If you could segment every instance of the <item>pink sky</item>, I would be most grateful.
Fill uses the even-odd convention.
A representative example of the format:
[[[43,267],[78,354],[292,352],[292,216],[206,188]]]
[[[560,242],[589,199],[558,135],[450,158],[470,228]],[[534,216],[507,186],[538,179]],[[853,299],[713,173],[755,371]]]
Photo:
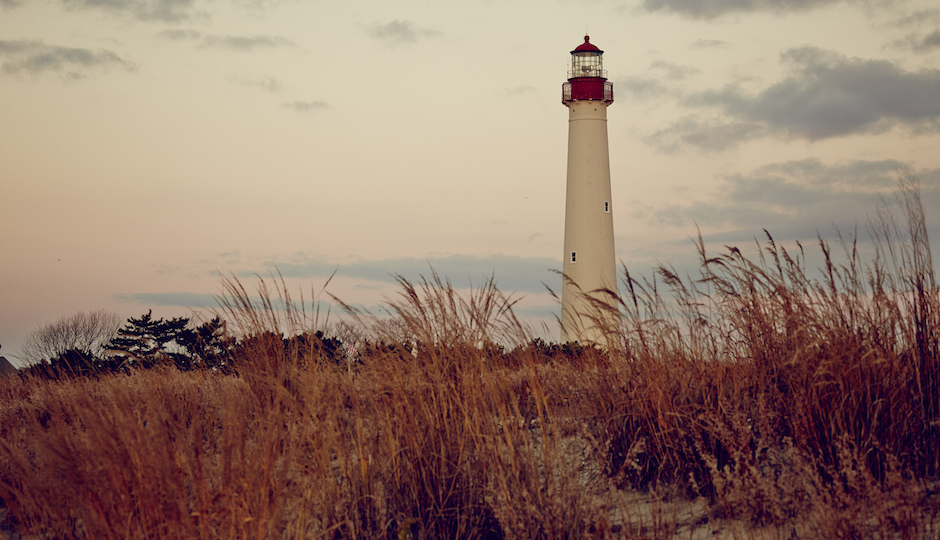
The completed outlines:
[[[711,248],[749,243],[766,228],[784,243],[863,225],[882,194],[890,195],[898,162],[919,175],[932,227],[940,209],[940,12],[930,0],[893,2],[817,1],[727,3],[690,0],[429,3],[408,1],[351,3],[170,0],[57,0],[41,3],[0,0],[0,239],[4,254],[0,283],[0,342],[4,356],[15,357],[23,337],[39,325],[76,311],[106,308],[128,318],[152,309],[160,316],[187,315],[220,291],[218,270],[252,279],[280,267],[295,288],[317,287],[338,268],[330,291],[348,302],[374,307],[397,292],[391,274],[418,277],[432,266],[462,286],[493,274],[502,288],[524,297],[520,311],[534,322],[551,321],[558,308],[542,283],[558,290],[563,228],[567,112],[559,100],[571,49],[581,43],[585,25],[601,50],[617,96],[609,120],[617,257],[636,272],[647,273],[659,260],[690,270],[697,225]]]

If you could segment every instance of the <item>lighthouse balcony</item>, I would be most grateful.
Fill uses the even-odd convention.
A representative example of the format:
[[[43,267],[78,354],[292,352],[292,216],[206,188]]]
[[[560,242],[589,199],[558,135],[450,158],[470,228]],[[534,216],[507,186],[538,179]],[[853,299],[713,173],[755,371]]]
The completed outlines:
[[[599,67],[588,65],[584,65],[580,66],[576,66],[576,69],[567,71],[569,79],[575,78],[588,77],[600,78],[607,79],[607,70]]]
[[[613,87],[612,82],[598,78],[576,78],[563,83],[562,92],[562,103],[567,103],[572,101],[587,100],[594,100],[603,101],[608,104],[614,102]]]

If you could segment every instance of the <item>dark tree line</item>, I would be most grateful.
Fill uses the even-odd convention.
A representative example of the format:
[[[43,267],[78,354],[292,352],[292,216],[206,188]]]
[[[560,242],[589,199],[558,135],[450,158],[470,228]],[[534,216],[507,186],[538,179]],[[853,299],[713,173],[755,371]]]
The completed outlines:
[[[48,359],[44,359],[21,371],[43,377],[52,378],[94,375],[104,373],[128,372],[132,369],[145,369],[166,365],[173,365],[182,370],[200,369],[230,370],[229,361],[236,341],[226,334],[224,321],[217,317],[193,328],[188,328],[191,319],[184,317],[165,319],[152,317],[152,310],[137,318],[131,317],[112,337],[95,351],[84,347],[71,346]]]
[[[47,359],[43,359],[22,370],[24,374],[56,379],[80,376],[93,376],[105,373],[127,373],[136,369],[148,369],[160,366],[172,366],[184,371],[202,369],[231,373],[235,371],[239,359],[258,340],[257,336],[237,340],[227,332],[225,321],[217,317],[191,328],[190,318],[178,317],[167,319],[153,317],[152,310],[142,316],[129,318],[110,340],[94,351],[84,347],[68,347]],[[338,363],[345,359],[345,349],[338,339],[325,337],[321,331],[291,337],[273,336],[274,342],[286,352],[297,347],[315,348],[319,357]]]
[[[149,369],[161,366],[171,366],[182,371],[209,370],[224,373],[237,373],[239,364],[245,360],[263,358],[268,360],[298,362],[327,362],[339,366],[348,367],[380,357],[384,359],[397,356],[404,361],[418,360],[435,350],[439,353],[442,346],[426,346],[420,343],[374,343],[358,339],[352,353],[338,337],[328,337],[321,331],[313,331],[287,337],[269,332],[237,338],[228,333],[225,321],[218,316],[193,327],[188,317],[154,318],[151,311],[139,317],[132,317],[105,342],[95,348],[76,345],[58,347],[57,353],[32,364],[20,373],[53,379],[93,376],[109,373],[129,373],[133,370]],[[594,349],[573,343],[558,345],[537,338],[522,346],[508,351],[496,343],[485,344],[487,360],[514,369],[529,360],[540,363],[577,362],[584,356],[593,356]]]

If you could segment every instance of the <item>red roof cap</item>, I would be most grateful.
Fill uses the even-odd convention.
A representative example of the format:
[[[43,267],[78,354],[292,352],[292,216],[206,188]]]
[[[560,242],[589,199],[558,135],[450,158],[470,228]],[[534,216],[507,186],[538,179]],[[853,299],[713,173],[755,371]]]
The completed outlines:
[[[589,36],[585,34],[584,39],[584,43],[578,46],[575,50],[571,51],[572,54],[582,52],[595,52],[601,54],[604,52],[594,45],[589,42]]]

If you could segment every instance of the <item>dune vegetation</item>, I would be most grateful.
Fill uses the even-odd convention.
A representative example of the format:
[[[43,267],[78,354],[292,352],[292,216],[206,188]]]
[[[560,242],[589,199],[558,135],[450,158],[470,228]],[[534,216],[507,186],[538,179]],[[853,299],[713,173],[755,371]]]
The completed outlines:
[[[417,283],[400,280],[400,296],[388,302],[389,317],[349,311],[345,342],[314,332],[332,328],[323,314],[306,312],[279,280],[261,281],[255,290],[229,279],[218,312],[226,333],[225,361],[209,366],[154,361],[105,372],[85,371],[69,376],[0,377],[0,493],[4,533],[15,538],[925,538],[940,535],[940,304],[917,182],[901,179],[899,216],[883,207],[868,226],[876,252],[863,257],[850,239],[834,248],[820,239],[823,268],[807,268],[802,245],[787,251],[767,234],[754,258],[733,247],[712,256],[699,241],[700,274],[687,278],[664,266],[645,280],[623,270],[618,321],[605,348],[543,342],[512,313],[515,300],[491,283],[462,294],[436,275]]]

